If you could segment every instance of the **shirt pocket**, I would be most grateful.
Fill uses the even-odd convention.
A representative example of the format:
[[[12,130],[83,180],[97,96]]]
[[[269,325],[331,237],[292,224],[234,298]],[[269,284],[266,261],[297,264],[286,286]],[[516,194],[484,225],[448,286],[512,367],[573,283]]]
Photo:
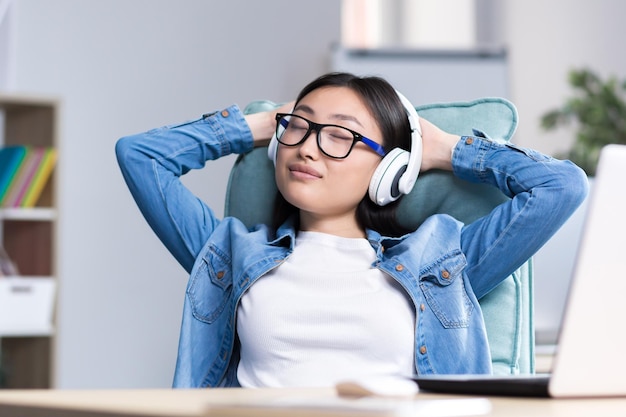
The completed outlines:
[[[193,315],[196,319],[209,324],[214,322],[221,315],[231,296],[232,284],[232,274],[230,258],[224,254],[215,247],[210,247],[208,251],[202,256],[199,267],[190,279],[187,294],[191,307]]]
[[[465,256],[458,250],[431,264],[420,277],[420,288],[430,308],[445,328],[459,328],[468,327],[474,307],[467,293],[462,273],[466,265]]]

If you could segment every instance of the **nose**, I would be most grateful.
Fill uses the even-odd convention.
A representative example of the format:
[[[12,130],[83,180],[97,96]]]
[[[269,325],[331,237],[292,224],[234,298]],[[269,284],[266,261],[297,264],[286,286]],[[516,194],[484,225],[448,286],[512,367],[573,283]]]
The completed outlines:
[[[317,131],[311,129],[304,141],[300,144],[299,149],[299,153],[302,157],[307,158],[307,157],[316,160],[319,156],[319,152],[320,152],[317,141]]]

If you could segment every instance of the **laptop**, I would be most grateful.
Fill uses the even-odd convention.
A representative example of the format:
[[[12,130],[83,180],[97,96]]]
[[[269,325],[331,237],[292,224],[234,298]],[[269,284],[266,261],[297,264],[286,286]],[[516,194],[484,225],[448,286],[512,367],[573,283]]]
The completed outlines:
[[[567,299],[551,369],[549,374],[500,376],[484,375],[419,375],[414,377],[421,391],[427,391],[479,395],[496,395],[546,397],[597,397],[626,396],[626,287],[626,164],[626,145],[612,145],[604,146],[601,152],[596,176],[593,182],[587,211]]]

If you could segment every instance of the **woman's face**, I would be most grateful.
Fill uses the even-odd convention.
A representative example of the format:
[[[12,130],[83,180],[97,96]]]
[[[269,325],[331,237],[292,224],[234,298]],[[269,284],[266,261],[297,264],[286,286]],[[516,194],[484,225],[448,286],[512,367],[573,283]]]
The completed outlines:
[[[303,143],[290,147],[279,144],[276,165],[276,179],[278,188],[287,201],[301,210],[301,226],[306,219],[322,220],[331,218],[340,219],[344,217],[354,222],[356,207],[367,192],[371,177],[382,158],[370,148],[361,142],[357,142],[348,156],[344,159],[334,159],[323,154],[317,144],[317,132],[313,130]],[[381,130],[358,94],[346,87],[322,87],[306,95],[297,105],[293,113],[320,124],[333,124],[343,126],[359,133],[382,145]]]

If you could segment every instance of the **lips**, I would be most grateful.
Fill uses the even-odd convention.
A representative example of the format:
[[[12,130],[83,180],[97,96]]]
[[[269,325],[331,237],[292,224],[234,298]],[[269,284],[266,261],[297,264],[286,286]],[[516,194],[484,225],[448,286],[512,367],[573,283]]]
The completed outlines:
[[[301,164],[293,164],[289,166],[289,171],[294,175],[300,177],[309,177],[320,178],[323,176],[318,171],[307,165]]]

